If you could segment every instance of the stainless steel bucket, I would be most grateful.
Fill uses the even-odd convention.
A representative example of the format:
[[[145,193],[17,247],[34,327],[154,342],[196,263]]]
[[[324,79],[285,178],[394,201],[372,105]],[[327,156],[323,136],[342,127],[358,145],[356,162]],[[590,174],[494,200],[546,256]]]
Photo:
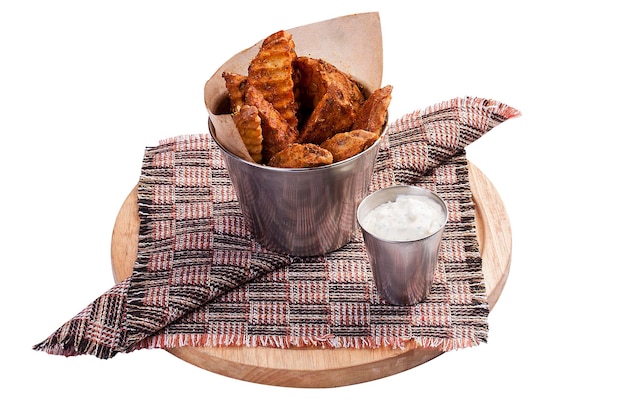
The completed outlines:
[[[351,240],[357,228],[356,215],[357,206],[367,194],[380,144],[380,137],[370,148],[351,158],[323,167],[291,169],[270,167],[246,161],[229,152],[216,141],[221,151],[247,225],[257,241],[270,250],[297,256],[316,256],[336,250]],[[215,139],[215,130],[209,120],[209,129]]]

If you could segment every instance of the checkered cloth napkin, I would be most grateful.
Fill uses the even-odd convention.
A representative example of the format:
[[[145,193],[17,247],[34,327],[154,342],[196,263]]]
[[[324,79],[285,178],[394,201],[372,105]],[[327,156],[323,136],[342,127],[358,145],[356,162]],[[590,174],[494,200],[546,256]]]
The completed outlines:
[[[447,202],[449,214],[431,294],[424,302],[411,306],[393,306],[382,302],[376,291],[360,231],[346,246],[324,256],[296,258],[266,250],[255,241],[247,230],[217,144],[206,134],[188,135],[164,140],[157,146],[146,149],[138,189],[138,201],[140,222],[138,254],[132,275],[103,294],[33,349],[66,356],[91,354],[102,359],[143,348],[162,348],[182,346],[268,346],[280,348],[315,346],[322,348],[374,348],[382,346],[404,347],[410,343],[445,351],[476,345],[487,340],[489,310],[475,228],[475,214],[469,182],[465,147],[502,122],[520,114],[516,109],[492,100],[466,97],[454,99],[407,115],[390,124],[381,146],[370,187],[371,191],[395,184],[414,184],[436,191]]]

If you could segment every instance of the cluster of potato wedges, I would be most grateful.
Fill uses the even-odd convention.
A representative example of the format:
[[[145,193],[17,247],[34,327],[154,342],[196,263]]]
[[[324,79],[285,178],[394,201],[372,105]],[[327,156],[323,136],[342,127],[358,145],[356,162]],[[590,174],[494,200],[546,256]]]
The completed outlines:
[[[349,158],[365,150],[378,139],[386,122],[387,110],[391,100],[392,87],[388,85],[373,91],[367,98],[360,86],[350,76],[324,60],[297,55],[291,33],[281,30],[265,38],[257,54],[250,62],[247,75],[226,72],[222,74],[228,92],[230,112],[246,148],[255,162],[275,167],[292,168],[305,168],[326,165]]]

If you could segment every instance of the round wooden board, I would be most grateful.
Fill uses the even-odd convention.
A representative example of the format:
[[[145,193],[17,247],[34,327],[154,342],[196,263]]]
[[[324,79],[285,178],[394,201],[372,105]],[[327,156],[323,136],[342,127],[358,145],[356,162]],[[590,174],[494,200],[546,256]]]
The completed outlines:
[[[291,387],[334,387],[355,384],[385,377],[416,367],[440,355],[442,351],[415,346],[404,350],[383,347],[375,349],[268,348],[264,347],[185,347],[167,349],[170,353],[187,362],[212,372],[246,381],[264,384]],[[477,235],[483,262],[483,269],[490,308],[494,307],[506,282],[510,266],[512,243],[510,224],[505,208],[495,187],[479,169],[470,163],[470,183],[476,208]],[[115,223],[112,238],[111,254],[114,278],[117,283],[131,275],[137,252],[139,220],[137,206],[137,189],[134,188],[123,203]]]

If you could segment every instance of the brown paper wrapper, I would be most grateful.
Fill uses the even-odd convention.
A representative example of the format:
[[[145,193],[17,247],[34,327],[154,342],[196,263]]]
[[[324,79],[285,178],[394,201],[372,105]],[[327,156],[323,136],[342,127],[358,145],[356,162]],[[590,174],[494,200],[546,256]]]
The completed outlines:
[[[383,65],[382,37],[379,14],[374,12],[349,15],[286,30],[292,35],[298,55],[325,60],[350,76],[368,92],[373,91],[381,86]],[[214,130],[211,134],[219,144],[230,152],[247,160],[252,161],[242,141],[238,131],[228,110],[228,96],[222,74],[225,70],[243,75],[247,74],[249,64],[259,50],[263,40],[260,40],[253,46],[235,55],[221,66],[205,84],[204,93],[205,104]]]

